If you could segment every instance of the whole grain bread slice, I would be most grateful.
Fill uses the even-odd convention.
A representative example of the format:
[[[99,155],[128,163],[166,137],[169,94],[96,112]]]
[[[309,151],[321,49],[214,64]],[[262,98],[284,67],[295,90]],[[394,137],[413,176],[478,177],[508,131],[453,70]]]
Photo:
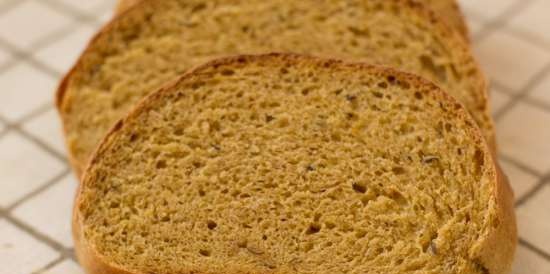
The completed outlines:
[[[274,51],[304,53],[389,65],[423,76],[437,83],[467,107],[491,144],[495,144],[493,126],[488,110],[485,80],[463,39],[434,16],[432,12],[416,2],[405,0],[357,0],[335,1],[297,0],[235,0],[231,1],[175,0],[143,1],[114,20],[95,37],[71,72],[66,77],[60,86],[58,94],[58,104],[66,134],[69,154],[76,171],[80,173],[99,141],[113,124],[119,119],[139,100],[155,89],[193,66],[216,57],[235,54],[264,53]]]
[[[468,40],[469,38],[469,31],[459,6],[456,0],[416,0],[430,8],[440,16],[440,18],[456,29]],[[117,13],[119,14],[127,10],[131,7],[138,3],[141,0],[119,0],[116,9]]]
[[[496,168],[489,149],[474,121],[463,106],[432,83],[413,75],[370,65],[291,55],[272,54],[259,56],[243,56],[214,61],[198,68],[143,100],[125,119],[117,123],[98,148],[83,177],[76,201],[73,224],[76,250],[80,261],[89,274],[254,273],[332,274],[339,273],[397,273],[504,274],[509,271],[516,243],[516,230],[511,193]]]

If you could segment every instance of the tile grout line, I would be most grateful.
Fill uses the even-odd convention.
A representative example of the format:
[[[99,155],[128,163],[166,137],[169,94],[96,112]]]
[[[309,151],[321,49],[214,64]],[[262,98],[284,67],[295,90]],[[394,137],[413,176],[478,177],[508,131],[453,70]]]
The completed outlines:
[[[0,16],[7,12],[9,12],[9,10],[26,1],[27,0],[12,0],[10,1],[5,1],[0,4]]]
[[[495,93],[498,93],[507,96],[512,100],[514,97],[518,95],[519,94],[512,89],[511,89],[501,84],[496,81],[492,80],[491,83],[491,87],[496,88]],[[530,105],[538,108],[545,111],[549,111],[550,113],[550,103],[547,102],[542,100],[537,100],[530,97],[529,95],[523,98],[522,97],[522,101]],[[547,76],[549,75],[547,75],[542,78],[548,77]],[[538,84],[541,82],[537,83]]]
[[[30,273],[33,274],[39,274],[43,273],[48,270],[54,267],[65,260],[65,256],[63,254],[59,254],[58,258],[50,262],[41,268]]]
[[[526,240],[520,237],[519,239],[519,243],[526,248],[540,256],[546,260],[550,262],[550,254],[549,254],[532,244]]]
[[[53,177],[42,184],[37,188],[29,193],[28,193],[4,209],[7,212],[12,212],[15,208],[33,198],[54,186],[55,185],[61,182],[62,179],[71,173],[71,169],[67,166],[62,171]]]
[[[486,24],[482,28],[476,35],[472,37],[472,41],[478,43],[487,38],[491,34],[506,25],[510,18],[511,18],[525,9],[535,1],[533,0],[524,0],[522,1],[518,1],[502,12],[494,18],[492,20],[488,20]]]
[[[99,23],[95,15],[91,15],[64,3],[61,3],[57,1],[47,0],[43,0],[42,3],[45,3],[45,5],[59,13],[61,13],[69,16],[77,21],[81,23],[89,24],[93,25]]]
[[[550,61],[539,71],[532,76],[524,87],[520,89],[520,92],[513,96],[510,101],[500,108],[494,116],[494,120],[497,122],[511,109],[522,101],[526,97],[528,96],[533,87],[539,84],[550,72]]]
[[[499,159],[509,163],[526,173],[535,177],[537,177],[537,179],[541,179],[544,175],[542,174],[517,160],[505,155],[501,154],[498,157]]]
[[[515,202],[515,207],[518,208],[523,205],[527,202],[546,186],[550,180],[550,174],[547,174],[537,182],[536,186],[535,186]]]
[[[54,69],[50,67],[34,57],[32,53],[27,52],[20,49],[16,46],[7,41],[0,37],[0,47],[8,51],[13,55],[14,59],[9,61],[6,65],[2,66],[0,72],[6,71],[14,66],[15,66],[23,61],[25,61],[30,64],[37,69],[57,79],[60,77],[60,73],[59,73]],[[42,48],[34,48],[30,51],[37,51]]]
[[[33,227],[26,224],[10,214],[10,213],[1,208],[0,209],[0,216],[4,218],[19,229],[25,232],[30,235],[37,240],[45,244],[56,251],[66,256],[70,254],[72,251],[56,241],[52,239],[48,236],[38,231]]]

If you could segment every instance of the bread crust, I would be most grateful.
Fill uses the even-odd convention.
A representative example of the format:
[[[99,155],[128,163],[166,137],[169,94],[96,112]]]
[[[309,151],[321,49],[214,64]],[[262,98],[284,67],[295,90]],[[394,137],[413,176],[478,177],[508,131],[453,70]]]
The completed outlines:
[[[68,137],[68,131],[66,125],[70,115],[63,109],[70,105],[70,94],[69,87],[72,81],[75,81],[79,74],[83,73],[83,60],[97,48],[101,37],[116,29],[122,15],[114,18],[100,30],[90,42],[88,46],[74,66],[64,78],[57,90],[56,100],[58,111],[63,122],[64,137]],[[416,0],[393,0],[405,6],[408,6],[420,15],[429,19],[433,24],[435,29],[438,29],[443,37],[451,40],[458,55],[463,56],[473,56],[467,44],[461,35],[442,21],[438,15],[430,9],[427,8]],[[487,80],[481,71],[479,64],[472,58],[471,62],[475,68],[475,74],[471,77],[475,82],[476,89],[479,90],[477,108],[485,110],[486,119],[490,119],[490,109],[488,105],[488,96],[487,92],[488,88]],[[86,164],[84,160],[77,159],[73,152],[66,139],[66,144],[68,148],[72,166],[78,178],[80,177]],[[154,1],[138,1],[133,7],[122,12],[125,14],[134,14],[138,13],[142,10],[155,5],[160,2]],[[490,125],[486,136],[491,147],[495,154],[497,149],[496,138],[492,125]]]
[[[466,120],[471,126],[468,130],[469,135],[483,148],[485,163],[490,163],[488,173],[491,177],[494,184],[492,197],[495,205],[496,217],[487,233],[472,247],[470,257],[483,269],[492,274],[504,274],[510,271],[515,251],[517,239],[516,223],[513,208],[513,194],[505,176],[493,160],[491,151],[475,122],[461,104],[452,97],[430,82],[412,74],[401,72],[394,69],[371,65],[363,63],[348,63],[332,59],[325,59],[293,54],[272,53],[261,55],[243,55],[214,60],[190,70],[175,81],[152,93],[135,106],[128,116],[117,123],[106,136],[96,150],[86,169],[76,197],[73,218],[73,234],[75,242],[75,249],[79,260],[89,274],[146,274],[124,268],[111,262],[99,255],[96,251],[84,237],[82,227],[83,216],[79,210],[82,201],[81,197],[84,189],[95,181],[94,167],[117,139],[117,134],[125,126],[126,122],[134,119],[138,116],[154,107],[154,103],[162,99],[171,92],[171,88],[182,82],[198,77],[222,65],[240,65],[252,62],[276,63],[291,64],[306,66],[321,66],[334,69],[362,70],[366,72],[383,76],[393,75],[400,80],[405,80],[417,87],[428,90],[427,96],[440,101],[452,103],[455,107],[453,111],[458,118]],[[241,274],[238,272],[225,272],[231,274]]]

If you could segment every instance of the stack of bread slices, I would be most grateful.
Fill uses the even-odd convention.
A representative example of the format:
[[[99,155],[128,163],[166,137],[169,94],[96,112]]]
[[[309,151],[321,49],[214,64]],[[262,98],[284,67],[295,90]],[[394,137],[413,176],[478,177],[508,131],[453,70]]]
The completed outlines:
[[[468,32],[455,0],[122,0],[118,15],[98,33],[63,80],[57,92],[57,104],[64,128],[71,163],[80,181],[73,217],[73,231],[78,259],[88,274],[223,274],[445,273],[507,274],[511,267],[517,237],[511,190],[496,161],[495,134],[488,103],[487,83],[468,46]]]

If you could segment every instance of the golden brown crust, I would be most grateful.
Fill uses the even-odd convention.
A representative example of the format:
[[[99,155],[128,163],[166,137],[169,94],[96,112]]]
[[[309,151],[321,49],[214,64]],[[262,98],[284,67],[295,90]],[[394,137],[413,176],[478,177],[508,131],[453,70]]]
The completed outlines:
[[[123,129],[126,123],[154,107],[154,103],[162,99],[172,91],[171,87],[176,86],[180,83],[208,73],[222,65],[240,65],[252,62],[281,62],[285,64],[301,64],[339,69],[363,70],[367,73],[371,73],[383,76],[393,75],[399,80],[405,80],[417,87],[429,90],[428,96],[441,102],[449,102],[456,107],[452,111],[460,118],[465,120],[472,126],[468,131],[475,141],[483,148],[485,161],[492,163],[489,167],[489,173],[494,184],[494,199],[496,211],[496,219],[490,222],[492,226],[487,235],[479,241],[479,247],[474,247],[471,256],[481,268],[492,274],[504,274],[509,272],[513,258],[517,239],[515,218],[513,208],[513,195],[505,177],[498,166],[493,162],[491,152],[484,138],[471,117],[459,102],[433,84],[417,76],[392,69],[369,65],[362,63],[347,63],[332,59],[323,59],[292,54],[273,53],[262,55],[244,55],[214,60],[191,70],[175,81],[144,98],[126,117],[118,122],[105,137],[95,152],[84,174],[82,183],[77,194],[73,219],[73,230],[75,242],[75,249],[82,264],[87,270],[89,274],[143,274],[138,272],[134,272],[115,265],[98,255],[83,237],[81,225],[82,217],[78,208],[81,202],[80,198],[85,187],[89,184],[94,183],[94,166],[117,139],[117,133]]]

